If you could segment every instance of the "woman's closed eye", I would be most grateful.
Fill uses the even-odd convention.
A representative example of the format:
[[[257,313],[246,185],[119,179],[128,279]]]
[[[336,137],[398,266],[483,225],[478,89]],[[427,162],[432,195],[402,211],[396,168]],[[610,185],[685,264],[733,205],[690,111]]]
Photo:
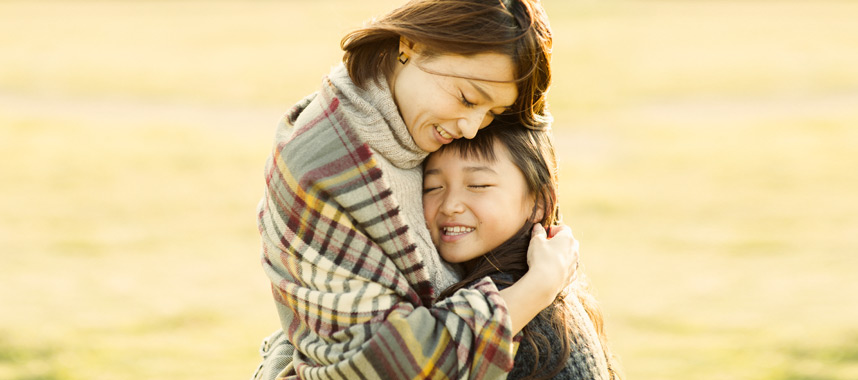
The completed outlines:
[[[477,105],[476,104],[470,101],[465,97],[464,93],[460,91],[460,102],[465,106],[468,108],[473,108]]]

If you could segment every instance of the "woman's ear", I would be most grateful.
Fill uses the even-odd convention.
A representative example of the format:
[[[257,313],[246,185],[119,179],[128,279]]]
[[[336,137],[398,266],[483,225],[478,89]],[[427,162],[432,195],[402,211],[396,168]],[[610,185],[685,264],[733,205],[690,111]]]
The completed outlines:
[[[400,54],[403,54],[411,58],[414,54],[415,43],[403,36],[400,36],[399,46],[399,50]]]

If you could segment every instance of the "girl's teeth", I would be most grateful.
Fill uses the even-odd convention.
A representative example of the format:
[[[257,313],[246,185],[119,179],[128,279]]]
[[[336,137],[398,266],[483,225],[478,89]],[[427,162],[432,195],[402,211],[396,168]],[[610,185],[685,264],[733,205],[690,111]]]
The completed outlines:
[[[447,139],[453,139],[453,136],[447,133],[444,129],[440,128],[440,126],[436,125],[435,124],[435,128],[441,136]]]
[[[447,227],[443,228],[443,231],[445,235],[460,235],[468,233],[473,231],[475,229],[471,227],[458,226],[454,226],[456,227]]]

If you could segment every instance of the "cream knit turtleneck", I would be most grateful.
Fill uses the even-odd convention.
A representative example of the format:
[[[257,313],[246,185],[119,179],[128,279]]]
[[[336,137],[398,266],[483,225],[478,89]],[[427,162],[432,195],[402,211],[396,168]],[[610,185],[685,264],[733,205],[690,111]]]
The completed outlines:
[[[417,146],[403,121],[385,79],[368,83],[365,89],[358,88],[352,81],[344,65],[340,64],[331,71],[328,78],[342,95],[340,99],[341,105],[350,112],[343,112],[348,123],[357,133],[361,140],[366,141],[375,153],[383,174],[400,206],[407,225],[421,255],[430,280],[435,288],[436,294],[459,281],[460,277],[457,267],[442,260],[433,245],[423,216],[422,201],[422,170],[420,165],[428,154]]]

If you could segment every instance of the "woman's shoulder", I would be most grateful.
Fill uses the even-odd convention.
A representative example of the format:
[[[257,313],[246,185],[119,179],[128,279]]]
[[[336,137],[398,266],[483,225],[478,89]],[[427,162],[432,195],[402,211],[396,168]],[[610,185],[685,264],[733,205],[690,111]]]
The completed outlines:
[[[349,86],[350,80],[342,64],[333,68],[329,74],[324,77],[318,90],[300,100],[285,113],[278,124],[278,136],[283,135],[282,131],[287,131],[285,137],[296,137],[308,134],[314,138],[319,134],[336,139],[338,134],[354,135],[351,131],[347,119],[354,119],[351,114],[355,112],[353,105],[342,89],[353,87],[353,85]]]
[[[294,126],[299,118],[313,101],[317,98],[319,92],[313,92],[303,98],[291,107],[287,111],[283,116],[281,121],[284,125],[289,126]]]
[[[326,78],[319,90],[303,98],[286,111],[278,124],[278,137],[282,136],[284,131],[289,132],[285,137],[296,138],[316,138],[320,135],[333,138],[337,135],[336,130],[348,129],[348,124],[343,122],[341,101],[333,90],[329,88],[329,82]]]
[[[359,166],[363,162],[370,159],[371,153],[366,145],[343,118],[338,99],[329,92],[320,90],[302,99],[290,108],[280,119],[277,125],[274,148],[285,163],[302,167],[315,167],[314,163],[319,164],[332,164],[340,168],[344,163],[352,163],[349,167]]]

